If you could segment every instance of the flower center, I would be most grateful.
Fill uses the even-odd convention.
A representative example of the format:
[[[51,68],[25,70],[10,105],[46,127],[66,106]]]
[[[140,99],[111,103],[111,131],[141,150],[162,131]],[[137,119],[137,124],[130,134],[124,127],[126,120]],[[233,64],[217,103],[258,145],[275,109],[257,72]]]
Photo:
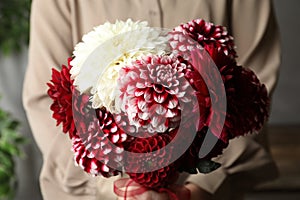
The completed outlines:
[[[170,64],[167,65],[163,65],[157,66],[155,73],[152,76],[156,77],[155,76],[156,74],[157,83],[162,83],[164,85],[168,85],[169,82],[173,80],[174,74],[174,70]]]

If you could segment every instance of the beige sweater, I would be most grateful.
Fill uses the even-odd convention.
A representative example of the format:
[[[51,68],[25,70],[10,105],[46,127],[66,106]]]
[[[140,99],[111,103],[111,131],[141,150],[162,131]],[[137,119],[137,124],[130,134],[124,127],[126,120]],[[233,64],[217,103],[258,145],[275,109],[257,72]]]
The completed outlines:
[[[135,20],[147,20],[151,26],[171,28],[195,18],[203,18],[216,24],[227,26],[230,32],[234,36],[237,48],[239,64],[252,69],[257,73],[262,82],[266,84],[269,91],[273,90],[277,79],[278,69],[280,62],[280,47],[278,31],[271,0],[33,0],[32,8],[29,62],[24,84],[23,97],[24,106],[36,141],[43,155],[44,162],[40,177],[40,181],[43,197],[47,200],[70,200],[117,199],[113,193],[113,182],[117,177],[107,179],[99,177],[95,178],[89,176],[79,167],[75,167],[71,147],[71,142],[67,135],[62,134],[61,127],[56,127],[49,108],[51,101],[46,92],[47,88],[46,83],[50,80],[52,67],[60,68],[61,64],[66,64],[68,56],[72,55],[73,46],[81,40],[82,35],[92,30],[94,26],[99,25],[108,20],[113,23],[116,19],[126,20],[128,18]],[[182,174],[181,181],[189,181],[194,183],[217,196],[222,195],[222,199],[234,199],[235,194],[243,191],[255,184],[276,177],[276,168],[266,149],[264,134],[260,134],[259,142],[256,137],[246,137],[233,140],[222,156],[216,160],[222,163],[222,167],[208,175],[199,174],[190,176]]]

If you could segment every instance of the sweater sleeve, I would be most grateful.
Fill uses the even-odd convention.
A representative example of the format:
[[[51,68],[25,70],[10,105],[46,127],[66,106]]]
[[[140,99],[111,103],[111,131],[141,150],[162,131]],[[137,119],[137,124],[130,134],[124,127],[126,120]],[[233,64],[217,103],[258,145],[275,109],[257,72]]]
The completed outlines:
[[[73,153],[71,151],[71,142],[66,135],[61,134],[61,127],[57,127],[51,116],[52,112],[50,110],[51,100],[47,95],[47,84],[51,77],[51,67],[59,68],[62,64],[67,62],[67,59],[71,54],[73,47],[71,33],[72,28],[70,21],[70,5],[71,1],[65,0],[33,0],[31,16],[31,25],[29,55],[29,59],[23,89],[23,103],[35,139],[42,153],[44,161],[40,177],[40,183],[43,196],[45,200],[62,199],[66,200],[71,199],[73,200],[78,199],[92,199],[96,198],[96,186],[93,179],[83,172],[83,170],[74,165]],[[69,148],[69,151],[64,150]]]
[[[238,55],[238,63],[243,66],[252,69],[266,86],[270,94],[273,92],[278,75],[278,70],[280,63],[280,46],[278,29],[273,9],[271,0],[253,0],[249,1],[241,0],[232,0],[230,8],[231,30],[234,37]],[[187,181],[197,185],[218,197],[222,193],[222,199],[233,199],[237,196],[250,189],[257,184],[263,182],[274,179],[277,175],[277,169],[268,151],[266,133],[266,128],[260,134],[237,138],[232,140],[222,156],[218,157],[216,161],[222,163],[221,167],[213,172],[206,175],[202,174],[192,175],[188,176]]]

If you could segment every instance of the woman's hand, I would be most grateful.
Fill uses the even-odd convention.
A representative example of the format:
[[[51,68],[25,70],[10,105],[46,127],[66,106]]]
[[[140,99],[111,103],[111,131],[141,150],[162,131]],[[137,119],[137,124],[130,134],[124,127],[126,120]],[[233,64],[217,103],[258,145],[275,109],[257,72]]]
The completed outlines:
[[[192,183],[189,183],[184,186],[190,191],[191,196],[190,200],[212,200],[212,195],[198,186]]]

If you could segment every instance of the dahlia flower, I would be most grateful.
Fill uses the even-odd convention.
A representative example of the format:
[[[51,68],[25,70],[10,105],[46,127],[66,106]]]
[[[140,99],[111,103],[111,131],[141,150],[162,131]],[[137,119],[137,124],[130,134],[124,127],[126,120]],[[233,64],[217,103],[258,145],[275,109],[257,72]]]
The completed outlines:
[[[131,125],[134,125],[138,128],[144,128],[148,133],[164,132],[169,128],[176,128],[179,124],[181,117],[181,112],[189,113],[189,111],[185,110],[184,106],[191,102],[193,97],[193,89],[188,81],[185,77],[185,72],[191,67],[174,57],[165,55],[166,56],[146,56],[133,62],[127,66],[123,67],[120,71],[120,77],[118,80],[118,85],[121,95],[116,101],[121,106],[121,110],[127,114]]]
[[[74,153],[74,157],[75,163],[88,173],[94,176],[101,175],[104,177],[109,177],[114,176],[119,174],[120,172],[108,166],[101,160],[97,157],[93,156],[86,148],[85,144],[82,143],[82,139],[78,136],[76,136],[72,138],[73,145],[72,148]]]
[[[226,120],[224,126],[224,132],[227,132],[228,138],[229,139],[254,132],[258,131],[262,128],[264,123],[267,119],[269,115],[270,100],[268,96],[267,90],[264,84],[262,84],[254,73],[254,72],[249,69],[244,68],[240,66],[235,66],[231,68],[225,66],[221,71],[224,77],[231,77],[225,82],[225,86],[227,97],[227,107]]]
[[[201,125],[209,126],[213,134],[227,144],[231,138],[247,134],[253,131],[257,131],[261,129],[263,124],[268,117],[269,110],[269,98],[265,86],[258,79],[254,72],[250,70],[237,65],[237,63],[230,61],[226,64],[218,66],[218,70],[212,67],[206,67],[211,65],[204,61],[206,60],[200,58],[198,50],[191,53],[190,63],[201,75],[205,80],[204,84],[207,86],[209,93],[199,98],[199,102],[208,102],[206,108],[200,105],[201,119],[203,119],[203,114],[206,114],[206,123]],[[200,90],[196,88],[196,91],[203,91],[205,90]],[[193,79],[201,80],[197,77]],[[203,85],[203,83],[198,85]],[[218,62],[222,63],[223,61]]]
[[[235,49],[233,38],[228,32],[224,26],[214,25],[213,23],[207,22],[202,19],[193,20],[174,28],[173,32],[171,33],[173,36],[170,41],[171,41],[171,45],[173,49],[177,50],[182,52],[189,51],[195,47],[194,42],[195,41],[203,47],[205,48],[206,46],[211,45],[220,52],[223,53],[231,58],[235,58],[237,56],[234,47]]]
[[[160,156],[159,162],[163,162],[168,163],[169,160],[173,152],[165,152],[165,149],[163,149],[173,138],[168,134],[158,134],[154,136],[147,138],[137,138],[131,142],[128,151],[135,153],[150,153],[155,151],[159,151],[158,155]],[[131,179],[140,184],[147,187],[154,189],[166,186],[170,184],[174,181],[176,181],[176,177],[174,180],[174,176],[176,176],[177,172],[176,168],[174,164],[170,164],[162,168],[154,171],[142,173],[128,173]],[[154,162],[151,160],[139,160],[133,159],[135,160],[126,160],[126,168],[130,168],[130,171],[144,171],[149,171],[153,166],[157,165],[156,161]]]
[[[57,125],[62,124],[64,133],[69,133],[69,137],[72,138],[76,133],[75,125],[73,120],[72,105],[72,92],[74,88],[73,84],[73,80],[71,80],[70,75],[70,70],[72,66],[70,64],[71,59],[68,59],[68,66],[63,65],[60,72],[53,68],[52,71],[52,79],[47,84],[49,88],[47,92],[50,97],[53,101],[52,106],[51,104],[50,108],[53,112],[52,117],[57,121]]]
[[[149,54],[150,53],[161,54],[165,53],[167,46],[166,44],[168,40],[166,36],[163,35],[161,31],[147,26],[147,22],[134,22],[129,19],[125,22],[116,20],[116,24],[106,23],[93,29],[94,30],[83,37],[83,42],[77,45],[73,53],[75,57],[71,63],[73,67],[71,70],[72,77],[74,80],[74,84],[81,93],[91,89],[92,97],[91,96],[92,105],[94,109],[100,108],[104,106],[109,111],[114,113],[119,112],[115,109],[114,100],[116,95],[116,88],[118,73],[121,67],[143,55]],[[94,62],[99,60],[102,62]]]
[[[106,177],[120,173],[123,165],[123,156],[122,154],[124,150],[123,145],[127,138],[127,134],[117,126],[121,119],[119,116],[116,119],[108,112],[104,109],[99,109],[95,110],[90,107],[91,102],[86,102],[86,104],[76,105],[76,101],[74,101],[74,119],[77,130],[77,137],[73,141],[73,149],[75,153],[75,160],[77,164],[81,166],[84,170],[93,175],[98,175],[100,174]],[[88,95],[80,95],[84,97]]]

